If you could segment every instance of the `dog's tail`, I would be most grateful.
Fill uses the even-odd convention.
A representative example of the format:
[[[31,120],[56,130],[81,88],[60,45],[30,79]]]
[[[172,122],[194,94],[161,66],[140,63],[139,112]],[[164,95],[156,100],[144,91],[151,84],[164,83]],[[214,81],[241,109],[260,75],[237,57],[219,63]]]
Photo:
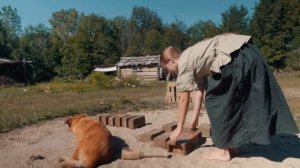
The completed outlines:
[[[80,161],[71,159],[65,159],[57,165],[56,164],[55,168],[85,168],[85,167]]]

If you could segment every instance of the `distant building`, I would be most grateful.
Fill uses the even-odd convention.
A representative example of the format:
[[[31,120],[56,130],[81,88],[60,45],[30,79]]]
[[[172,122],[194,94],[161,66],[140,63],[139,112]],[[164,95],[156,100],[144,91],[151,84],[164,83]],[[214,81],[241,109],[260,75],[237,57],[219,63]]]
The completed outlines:
[[[159,65],[159,56],[161,55],[148,55],[146,56],[126,57],[121,57],[121,60],[116,64],[117,68],[117,74],[120,79],[133,75],[135,75],[143,82],[156,80],[160,80],[162,78],[163,74],[162,70]]]
[[[94,67],[96,68],[92,71],[98,72],[102,72],[106,74],[107,75],[115,75],[115,73],[117,70],[117,66],[114,64],[101,64],[103,65],[98,65]]]
[[[0,75],[1,79],[5,78],[9,78],[12,79],[17,82],[25,82],[23,83],[27,84],[27,76],[31,76],[31,74],[28,74],[27,69],[28,64],[32,63],[32,61],[28,61],[24,59],[22,60],[16,60],[0,57]],[[29,72],[30,73],[30,69]]]

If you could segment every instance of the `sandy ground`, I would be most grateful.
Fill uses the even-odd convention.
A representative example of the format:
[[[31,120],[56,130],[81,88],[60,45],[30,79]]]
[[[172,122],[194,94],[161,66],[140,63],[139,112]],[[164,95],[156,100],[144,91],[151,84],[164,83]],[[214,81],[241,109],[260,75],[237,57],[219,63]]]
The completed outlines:
[[[182,167],[189,168],[199,167],[220,168],[242,168],[240,167],[249,168],[277,168],[281,167],[290,168],[300,168],[300,139],[296,136],[277,136],[272,139],[272,144],[268,146],[252,145],[242,148],[242,152],[240,156],[234,158],[228,163],[217,161],[206,160],[200,155],[208,149],[207,146],[212,144],[211,139],[207,139],[205,144],[191,153],[187,156],[174,156],[170,159],[162,158],[150,158],[133,161],[121,160],[118,152],[114,161],[109,164],[99,166],[105,168],[136,168],[140,167],[147,168],[178,168]],[[74,149],[74,142],[73,135],[69,131],[66,125],[63,124],[65,118],[60,118],[24,128],[17,129],[8,133],[0,134],[0,168],[46,168],[53,167],[57,162],[58,157],[65,156],[71,156]],[[175,109],[173,110],[164,110],[149,112],[140,112],[137,114],[142,114],[146,116],[146,126],[138,129],[132,130],[125,128],[108,127],[114,137],[113,139],[119,151],[123,145],[132,148],[141,150],[146,153],[164,153],[166,150],[156,147],[151,143],[143,143],[139,141],[139,135],[149,130],[156,128],[160,128],[165,123],[176,121],[177,117],[177,113]],[[200,118],[199,123],[205,123],[209,122],[206,113]],[[45,158],[32,161],[29,159],[32,155],[40,155]],[[191,112],[188,113],[187,121],[190,121]]]

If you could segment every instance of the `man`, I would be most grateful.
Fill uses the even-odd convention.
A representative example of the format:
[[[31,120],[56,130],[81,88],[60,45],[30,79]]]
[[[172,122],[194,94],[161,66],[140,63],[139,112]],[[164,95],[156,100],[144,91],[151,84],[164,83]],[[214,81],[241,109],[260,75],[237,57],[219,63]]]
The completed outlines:
[[[160,57],[161,66],[174,74],[177,74],[176,87],[180,94],[178,121],[178,125],[169,138],[175,141],[182,131],[189,103],[190,93],[194,88],[196,90],[194,111],[191,128],[195,128],[197,124],[197,114],[201,107],[204,91],[206,91],[205,102],[212,129],[212,139],[215,146],[202,156],[208,159],[213,159],[225,161],[229,161],[231,157],[242,145],[251,143],[260,144],[270,144],[269,137],[276,134],[297,134],[298,130],[292,116],[283,94],[277,82],[258,49],[253,43],[250,36],[231,34],[227,33],[202,41],[188,48],[181,53],[176,47],[168,47],[164,49]]]

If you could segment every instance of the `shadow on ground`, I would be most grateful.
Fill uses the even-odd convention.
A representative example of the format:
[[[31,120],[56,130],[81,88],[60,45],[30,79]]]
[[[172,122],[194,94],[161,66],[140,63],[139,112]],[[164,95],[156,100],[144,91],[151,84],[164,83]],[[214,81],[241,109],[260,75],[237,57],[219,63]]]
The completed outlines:
[[[294,135],[277,135],[271,138],[271,144],[269,145],[261,145],[253,144],[245,146],[241,148],[241,154],[237,157],[263,157],[272,161],[279,162],[281,162],[287,158],[296,158],[300,159],[300,139],[298,136]]]

